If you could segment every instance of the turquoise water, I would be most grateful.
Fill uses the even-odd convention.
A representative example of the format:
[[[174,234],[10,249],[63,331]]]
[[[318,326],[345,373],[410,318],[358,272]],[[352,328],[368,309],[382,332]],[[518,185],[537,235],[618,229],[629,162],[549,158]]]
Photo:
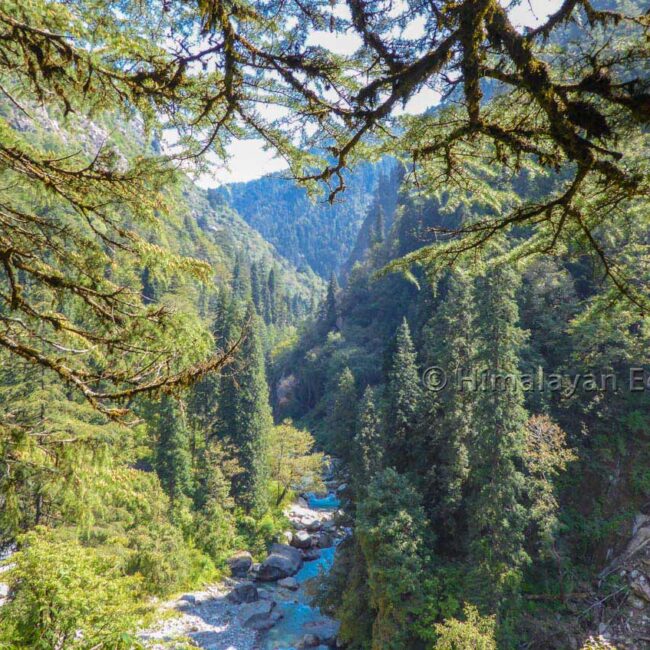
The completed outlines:
[[[309,507],[314,509],[329,510],[339,509],[340,505],[340,501],[333,492],[324,497],[320,498],[312,494],[308,495],[308,501]]]
[[[304,563],[299,572],[294,576],[300,585],[298,591],[292,592],[279,588],[273,590],[273,597],[277,602],[277,611],[281,612],[283,616],[274,627],[267,632],[264,637],[264,650],[294,650],[305,634],[305,624],[323,619],[319,609],[310,605],[305,586],[308,581],[330,570],[334,561],[335,547],[322,549],[321,555],[318,559]],[[340,502],[331,494],[326,497],[318,498],[309,494],[309,506],[315,509],[326,509],[330,510],[338,508]]]
[[[304,586],[307,581],[317,576],[322,572],[329,571],[334,561],[335,547],[324,549],[319,559],[305,563],[295,577],[301,586],[298,591],[288,593],[285,600],[280,600],[280,596],[283,590],[276,590],[277,610],[284,615],[273,628],[266,633],[264,643],[265,650],[295,650],[296,646],[305,634],[304,626],[308,623],[322,619],[319,609],[308,604],[309,599],[305,592]]]
[[[330,569],[334,561],[335,547],[331,547],[322,550],[320,559],[304,563],[300,571],[295,576],[296,580],[301,584],[308,580],[318,576],[320,572],[327,573]]]

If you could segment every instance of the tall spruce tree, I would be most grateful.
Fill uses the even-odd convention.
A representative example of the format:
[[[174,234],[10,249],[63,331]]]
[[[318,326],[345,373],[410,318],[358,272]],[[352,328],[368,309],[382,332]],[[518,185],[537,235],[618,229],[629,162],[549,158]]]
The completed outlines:
[[[418,421],[421,398],[422,394],[416,359],[416,355],[407,320],[405,318],[397,330],[394,343],[394,350],[390,363],[386,393],[386,465],[391,466],[401,472],[417,466],[417,459],[422,451],[419,439]]]
[[[332,273],[328,286],[325,301],[322,309],[321,320],[322,328],[325,334],[326,333],[336,328],[339,314],[338,301],[337,297],[340,291],[340,287],[336,275]]]
[[[422,647],[422,641],[417,639],[416,627],[413,623],[419,615],[422,604],[425,552],[423,533],[426,527],[426,522],[419,493],[406,478],[389,468],[378,474],[368,487],[367,495],[358,506],[356,521],[356,534],[366,562],[370,597],[370,605],[375,614],[372,632],[372,649],[377,650],[408,650]]]
[[[479,281],[476,288],[478,348],[476,365],[482,372],[480,384],[476,386],[476,435],[471,458],[471,493],[468,500],[467,521],[469,532],[470,562],[480,582],[479,589],[492,605],[496,606],[502,597],[516,590],[520,569],[527,559],[524,549],[524,532],[528,521],[524,504],[524,481],[525,425],[527,417],[519,372],[519,352],[524,341],[524,333],[518,326],[518,309],[515,298],[519,277],[515,270],[505,265],[492,267]]]
[[[263,316],[264,310],[263,300],[262,279],[260,276],[260,270],[258,264],[254,261],[251,265],[250,273],[251,281],[251,297],[258,315]]]
[[[428,452],[422,456],[423,470],[427,475],[425,492],[427,509],[434,520],[440,541],[455,546],[460,539],[459,531],[462,517],[459,517],[469,475],[469,448],[473,443],[475,394],[466,380],[471,374],[476,355],[475,310],[472,280],[463,271],[457,271],[450,275],[446,295],[439,309],[425,329],[425,347],[430,353],[429,362],[443,373],[447,380],[446,386],[440,391],[425,390],[423,398],[423,411],[422,424]]]
[[[235,497],[249,511],[263,512],[268,503],[268,468],[267,447],[272,421],[269,399],[269,391],[265,373],[264,354],[259,334],[261,326],[253,305],[249,303],[242,325],[247,328],[246,336],[227,376],[222,377],[220,397],[218,408],[218,429],[220,437],[228,438],[236,448],[242,471],[235,481]]]
[[[236,255],[233,271],[231,284],[233,293],[236,299],[246,303],[251,297],[251,286],[249,270],[247,267],[246,262],[242,254],[238,252]]]
[[[355,490],[358,499],[362,495],[370,482],[382,469],[384,443],[381,429],[382,425],[380,415],[375,404],[375,395],[373,390],[369,385],[365,390],[359,409],[357,424],[357,431],[352,450],[352,457],[350,462]]]
[[[354,376],[347,366],[341,373],[338,378],[332,409],[328,418],[329,436],[332,449],[335,454],[346,461],[350,458],[351,447],[356,425],[356,413],[357,393]]]
[[[160,401],[157,422],[158,435],[156,447],[155,461],[156,471],[163,487],[168,496],[173,507],[184,496],[190,495],[192,478],[189,433],[185,418],[177,401],[169,395],[163,395]]]

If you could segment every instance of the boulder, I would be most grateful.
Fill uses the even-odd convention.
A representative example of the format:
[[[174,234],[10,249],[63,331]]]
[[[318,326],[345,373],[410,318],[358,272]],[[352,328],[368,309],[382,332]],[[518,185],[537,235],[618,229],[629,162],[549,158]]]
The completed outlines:
[[[308,501],[305,497],[301,496],[300,496],[297,501],[298,506],[302,508],[308,508],[309,506]]]
[[[299,585],[296,579],[292,577],[288,577],[278,581],[278,586],[285,588],[289,590],[294,591],[298,589]]]
[[[293,536],[293,532],[288,530],[282,533],[282,537],[284,541],[284,543],[289,544],[293,543],[292,542]]]
[[[642,576],[634,580],[630,583],[630,587],[633,592],[637,597],[649,602],[650,602],[650,585],[646,579]]]
[[[246,551],[239,551],[228,560],[228,564],[232,575],[236,577],[245,577],[251,569],[253,564],[253,559],[251,554]]]
[[[321,550],[317,548],[312,548],[305,551],[304,552],[304,559],[307,561],[311,561],[319,559],[321,556]]]
[[[322,549],[329,548],[333,546],[334,542],[331,536],[325,532],[321,532],[318,536],[317,541],[317,546]]]
[[[271,548],[270,554],[261,565],[257,575],[257,579],[263,581],[274,581],[293,576],[301,568],[303,561],[302,553],[297,549],[291,546],[282,544],[274,544]]]
[[[227,596],[228,600],[236,604],[247,603],[252,603],[258,601],[260,598],[257,588],[251,583],[244,583],[236,586]]]
[[[312,634],[305,634],[302,639],[299,643],[299,648],[303,649],[306,648],[314,648],[320,645],[319,639],[316,635]]]
[[[185,594],[177,600],[175,605],[176,609],[183,611],[189,610],[193,608],[197,603],[195,596],[192,594]]]
[[[255,602],[246,604],[242,606],[238,615],[243,627],[259,631],[268,630],[281,618],[281,613],[274,611],[276,604],[274,601],[260,600]]]
[[[291,546],[301,549],[309,549],[312,545],[312,541],[311,537],[308,532],[301,530],[295,533],[292,537],[291,542]]]
[[[308,532],[312,533],[320,531],[321,527],[321,522],[317,519],[309,519],[304,522],[305,527]]]
[[[336,641],[340,626],[338,622],[331,619],[322,619],[305,624],[303,628],[306,634],[315,635],[318,639],[320,644],[331,646],[336,644]]]

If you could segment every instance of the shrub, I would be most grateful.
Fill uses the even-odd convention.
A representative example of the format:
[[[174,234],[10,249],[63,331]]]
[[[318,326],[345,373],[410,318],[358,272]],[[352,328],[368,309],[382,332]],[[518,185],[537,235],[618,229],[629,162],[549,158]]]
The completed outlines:
[[[463,621],[453,618],[435,626],[436,633],[438,638],[434,646],[434,650],[465,650],[469,648],[476,650],[497,650],[497,645],[495,639],[495,617],[481,617],[476,608],[467,604],[464,609],[465,620]]]
[[[14,649],[51,650],[62,648],[69,650],[125,650],[139,646],[129,631],[137,624],[136,602],[139,580],[122,575],[93,549],[84,547],[74,540],[61,540],[52,532],[43,528],[38,528],[23,537],[20,550],[16,555],[16,566],[11,572],[11,599],[0,611],[0,639]]]

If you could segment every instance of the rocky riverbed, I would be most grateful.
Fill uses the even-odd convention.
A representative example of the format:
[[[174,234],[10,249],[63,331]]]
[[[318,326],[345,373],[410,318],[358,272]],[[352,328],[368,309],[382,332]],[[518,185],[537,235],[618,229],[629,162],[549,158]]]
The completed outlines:
[[[286,511],[293,528],[285,532],[283,542],[273,545],[263,563],[255,564],[249,553],[242,550],[230,559],[232,577],[204,591],[186,594],[161,606],[175,615],[163,618],[157,625],[139,634],[145,645],[152,650],[180,648],[185,644],[208,650],[287,650],[312,647],[323,649],[337,645],[338,624],[310,604],[305,584],[321,572],[329,570],[333,561],[336,545],[349,532],[337,524],[338,499],[336,488],[325,496],[304,495]]]

